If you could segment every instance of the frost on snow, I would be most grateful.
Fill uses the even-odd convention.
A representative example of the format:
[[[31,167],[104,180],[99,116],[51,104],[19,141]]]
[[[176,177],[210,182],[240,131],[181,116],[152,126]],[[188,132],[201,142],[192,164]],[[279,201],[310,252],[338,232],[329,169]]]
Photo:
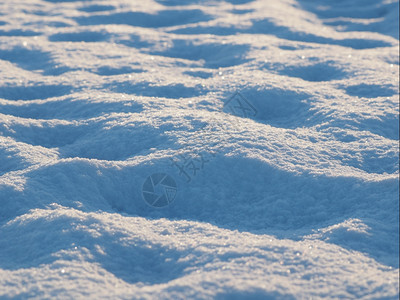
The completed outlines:
[[[266,1],[262,0],[156,0],[142,1],[6,0],[0,2],[0,298],[24,298],[201,299],[307,299],[314,298],[397,299],[399,291],[399,185],[399,31],[399,2],[392,0],[323,1],[317,4],[309,0]]]

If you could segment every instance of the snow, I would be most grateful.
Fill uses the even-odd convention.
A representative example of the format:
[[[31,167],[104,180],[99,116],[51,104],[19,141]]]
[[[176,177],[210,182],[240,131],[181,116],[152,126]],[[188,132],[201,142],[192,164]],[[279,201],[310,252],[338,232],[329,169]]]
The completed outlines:
[[[307,299],[316,298],[399,299],[399,272],[399,2],[392,0],[313,1],[309,0],[186,0],[110,1],[92,0],[4,0],[0,7],[0,298],[15,298],[210,299]]]

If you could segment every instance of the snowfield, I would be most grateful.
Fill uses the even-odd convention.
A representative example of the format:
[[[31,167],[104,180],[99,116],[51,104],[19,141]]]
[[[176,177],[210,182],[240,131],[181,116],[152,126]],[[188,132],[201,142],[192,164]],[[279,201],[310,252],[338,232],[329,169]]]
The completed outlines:
[[[399,2],[392,0],[278,0],[81,0],[1,0],[0,5],[0,299],[103,299],[399,299]]]

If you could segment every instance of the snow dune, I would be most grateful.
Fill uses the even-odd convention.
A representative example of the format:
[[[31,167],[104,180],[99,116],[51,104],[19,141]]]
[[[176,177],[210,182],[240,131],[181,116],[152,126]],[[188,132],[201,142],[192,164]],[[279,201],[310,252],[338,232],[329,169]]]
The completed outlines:
[[[148,1],[112,0],[4,0],[0,7],[0,298],[24,298],[211,299],[305,299],[314,298],[397,299],[399,292],[399,79],[399,2],[391,0],[320,1],[298,0],[265,1],[261,0],[154,0]]]

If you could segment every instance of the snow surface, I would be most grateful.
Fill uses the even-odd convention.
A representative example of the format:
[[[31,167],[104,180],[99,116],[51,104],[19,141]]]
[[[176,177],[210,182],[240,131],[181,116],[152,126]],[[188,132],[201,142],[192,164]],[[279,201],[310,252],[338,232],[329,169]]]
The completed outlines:
[[[399,2],[391,0],[324,0],[317,3],[311,0],[185,0],[108,0],[2,0],[0,8],[0,298],[19,298],[206,299],[307,299],[316,298],[397,299],[399,291],[399,147],[399,54]],[[168,189],[158,184],[154,194],[151,190],[160,175],[168,179]],[[163,199],[152,198],[150,206],[145,199],[168,192]]]

